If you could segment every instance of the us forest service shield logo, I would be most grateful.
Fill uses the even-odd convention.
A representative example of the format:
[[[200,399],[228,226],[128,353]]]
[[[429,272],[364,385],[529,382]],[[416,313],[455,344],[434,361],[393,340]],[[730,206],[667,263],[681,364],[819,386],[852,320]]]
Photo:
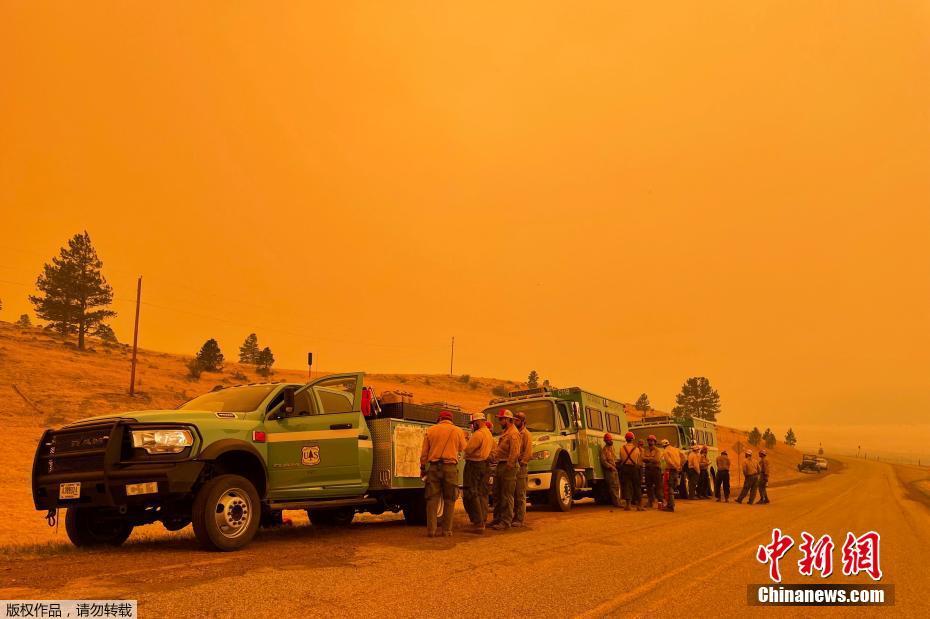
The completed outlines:
[[[307,466],[313,466],[319,464],[321,460],[319,450],[320,449],[318,445],[302,446],[301,457],[301,464]]]

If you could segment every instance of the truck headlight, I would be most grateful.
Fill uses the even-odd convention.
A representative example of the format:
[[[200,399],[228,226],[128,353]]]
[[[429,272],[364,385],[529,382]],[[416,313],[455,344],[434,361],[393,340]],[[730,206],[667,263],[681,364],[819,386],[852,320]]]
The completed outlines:
[[[533,459],[540,460],[547,460],[550,456],[550,452],[547,450],[538,451],[533,453]]]
[[[144,448],[150,454],[180,453],[193,444],[193,434],[187,429],[158,429],[156,430],[132,430],[133,448]]]

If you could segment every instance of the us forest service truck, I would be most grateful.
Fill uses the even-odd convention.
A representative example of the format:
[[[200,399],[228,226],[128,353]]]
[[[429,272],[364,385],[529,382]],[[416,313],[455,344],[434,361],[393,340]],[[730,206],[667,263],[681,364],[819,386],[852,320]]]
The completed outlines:
[[[65,530],[76,546],[121,545],[136,526],[160,521],[169,530],[178,530],[192,523],[197,540],[205,547],[225,551],[241,548],[252,540],[260,525],[280,523],[282,510],[306,510],[314,526],[349,524],[357,512],[402,512],[409,524],[424,524],[427,515],[419,464],[422,437],[439,412],[431,411],[432,418],[409,419],[383,416],[369,389],[363,385],[363,372],[326,376],[306,384],[257,384],[232,387],[202,395],[173,410],[146,411],[95,417],[44,432],[34,457],[32,487],[35,508],[48,511],[51,523],[59,510],[66,507]]]
[[[502,409],[525,413],[527,426],[533,438],[533,455],[528,465],[527,497],[533,505],[547,504],[557,511],[569,511],[577,498],[592,497],[600,504],[610,503],[609,493],[600,461],[600,452],[604,434],[609,432],[621,443],[628,426],[623,403],[588,392],[576,387],[553,389],[542,387],[510,392],[509,397],[492,400],[484,413],[493,424],[492,434],[499,435],[502,430],[496,415]]]
[[[691,442],[708,447],[709,472],[711,483],[715,484],[716,474],[716,458],[720,454],[717,436],[716,423],[708,420],[697,418],[680,418],[668,416],[654,416],[630,423],[630,428],[638,439],[646,440],[648,435],[654,435],[659,443],[664,439],[668,439],[670,444],[680,449],[685,460],[691,449]],[[678,497],[687,497],[686,475],[682,474],[679,481]],[[736,454],[731,455],[734,472],[737,460]]]

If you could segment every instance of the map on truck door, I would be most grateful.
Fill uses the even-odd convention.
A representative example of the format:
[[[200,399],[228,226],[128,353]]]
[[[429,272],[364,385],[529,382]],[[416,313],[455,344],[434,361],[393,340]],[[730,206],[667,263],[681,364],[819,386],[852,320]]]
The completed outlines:
[[[394,429],[393,439],[394,445],[394,477],[420,477],[420,455],[423,441],[427,428],[422,426],[405,425],[397,424]]]

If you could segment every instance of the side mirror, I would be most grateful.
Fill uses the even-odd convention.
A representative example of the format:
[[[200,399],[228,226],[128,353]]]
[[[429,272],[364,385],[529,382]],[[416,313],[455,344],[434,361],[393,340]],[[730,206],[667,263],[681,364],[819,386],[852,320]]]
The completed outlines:
[[[283,417],[288,417],[293,415],[295,410],[295,390],[292,386],[284,389],[284,398],[282,408]]]
[[[572,408],[572,416],[574,424],[579,428],[581,427],[581,421],[580,417],[579,406],[577,402],[572,402],[571,406]]]

